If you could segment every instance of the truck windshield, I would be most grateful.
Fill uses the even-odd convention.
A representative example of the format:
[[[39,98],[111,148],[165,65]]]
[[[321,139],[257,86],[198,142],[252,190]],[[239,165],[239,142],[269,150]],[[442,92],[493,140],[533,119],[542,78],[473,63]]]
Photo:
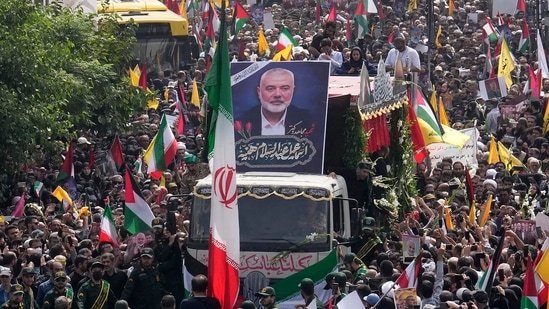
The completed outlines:
[[[305,240],[307,236],[313,233],[322,234],[329,234],[328,201],[314,201],[306,197],[301,196],[290,199],[283,199],[275,194],[263,199],[247,196],[242,197],[238,199],[241,244],[243,248],[251,246],[255,248],[260,244],[277,244],[271,249],[276,250],[293,247],[299,250],[307,250],[298,244]],[[209,238],[210,214],[210,199],[205,199],[195,196],[192,212],[190,238],[188,243],[207,243]],[[328,243],[328,236],[314,241],[313,246]],[[267,252],[271,248],[263,248]]]
[[[134,48],[134,57],[142,62],[147,62],[149,71],[154,71],[154,72],[166,70],[177,70],[185,65],[185,55],[190,54],[190,51],[183,39],[178,39],[173,37],[171,38],[160,38],[150,39],[138,38]]]

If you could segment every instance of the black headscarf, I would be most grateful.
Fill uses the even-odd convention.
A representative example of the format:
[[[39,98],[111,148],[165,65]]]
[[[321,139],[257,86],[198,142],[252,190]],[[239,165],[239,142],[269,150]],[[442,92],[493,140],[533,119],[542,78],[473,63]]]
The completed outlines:
[[[361,69],[365,58],[364,59],[364,54],[360,48],[356,46],[351,49],[349,61],[349,68],[356,68]],[[360,55],[360,59],[358,61],[354,61],[352,54],[355,50],[359,51]]]

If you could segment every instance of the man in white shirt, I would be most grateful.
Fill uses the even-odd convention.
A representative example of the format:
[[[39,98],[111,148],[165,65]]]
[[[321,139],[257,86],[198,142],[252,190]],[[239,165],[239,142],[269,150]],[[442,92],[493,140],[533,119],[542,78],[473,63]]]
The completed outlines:
[[[385,61],[385,67],[388,72],[394,70],[396,63],[398,58],[400,58],[403,66],[403,68],[408,68],[410,72],[419,72],[421,67],[419,55],[417,51],[407,46],[404,38],[400,37],[396,37],[393,41],[395,47],[390,50]]]
[[[330,75],[332,75],[339,69],[343,62],[343,57],[340,51],[334,51],[332,48],[332,41],[328,38],[326,38],[321,40],[320,47],[321,53],[317,60],[322,61],[330,61]]]

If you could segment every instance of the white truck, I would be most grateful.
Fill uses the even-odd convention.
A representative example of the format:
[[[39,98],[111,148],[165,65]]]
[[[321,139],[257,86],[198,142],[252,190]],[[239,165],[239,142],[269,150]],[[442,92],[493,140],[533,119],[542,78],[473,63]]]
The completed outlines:
[[[345,237],[350,237],[351,233],[360,229],[359,215],[356,201],[348,199],[345,181],[340,175],[335,178],[324,175],[268,172],[248,172],[237,176],[239,217],[240,235],[240,271],[241,283],[240,292],[242,299],[256,300],[254,294],[267,285],[274,286],[277,291],[277,300],[279,308],[293,308],[293,304],[300,303],[298,282],[305,277],[313,279],[316,284],[315,290],[319,297],[327,299],[331,291],[324,292],[324,277],[337,266],[337,259],[332,230]],[[207,265],[210,219],[211,175],[198,182],[194,190],[190,228],[187,246],[188,255],[202,264]]]

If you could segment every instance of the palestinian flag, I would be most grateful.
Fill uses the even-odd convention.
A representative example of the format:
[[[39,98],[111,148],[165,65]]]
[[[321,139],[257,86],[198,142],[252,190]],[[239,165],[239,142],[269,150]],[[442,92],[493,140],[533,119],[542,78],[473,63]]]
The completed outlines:
[[[235,8],[234,16],[235,20],[235,30],[234,35],[238,35],[239,32],[244,26],[251,18],[249,14],[245,9],[240,2],[236,1]]]
[[[126,168],[125,175],[125,200],[124,217],[125,215],[124,225],[125,229],[132,234],[151,230],[152,228],[151,224],[154,216],[149,206],[143,196],[133,177],[130,173],[128,168]]]
[[[497,40],[498,39],[498,35],[491,22],[490,18],[487,17],[486,19],[486,23],[482,28],[484,32],[485,32],[488,39],[492,42]]]
[[[523,54],[527,54],[530,43],[530,37],[528,25],[526,19],[523,19],[522,26],[521,24],[522,33],[519,44],[519,51]]]
[[[283,27],[280,33],[278,40],[277,49],[280,51],[284,49],[291,44],[293,46],[297,46],[298,44],[293,37],[290,32],[286,27]]]
[[[503,247],[505,236],[501,236],[497,247],[488,267],[482,276],[476,284],[476,289],[483,290],[487,292],[490,295],[495,275],[500,262],[501,254]],[[503,230],[503,235],[505,234]]]
[[[355,13],[354,18],[358,28],[357,29],[357,34],[359,38],[361,38],[365,35],[369,33],[369,27],[367,17],[367,12],[366,8],[364,4],[364,1],[360,0],[358,3]]]
[[[530,256],[528,256],[527,266],[526,273],[524,280],[523,293],[521,303],[521,309],[530,309],[539,308],[539,303],[536,285],[536,281],[535,279],[532,260]]]
[[[163,115],[157,134],[153,139],[144,154],[144,159],[147,165],[147,173],[159,178],[162,173],[174,159],[177,151],[177,143],[172,131],[169,126],[165,115]]]
[[[106,205],[104,210],[102,219],[100,224],[99,243],[105,242],[107,243],[111,243],[114,247],[118,247],[119,245],[117,232],[111,212],[110,205]]]
[[[116,166],[116,169],[119,170],[120,168],[124,163],[124,157],[122,149],[122,147],[118,134],[116,134],[112,145],[110,150],[112,158]]]
[[[185,298],[188,298],[191,292],[191,281],[193,277],[199,275],[203,275],[207,276],[208,272],[207,266],[199,261],[188,252],[188,250],[185,250],[184,253],[183,277],[184,286],[185,290]]]
[[[422,255],[421,254],[413,260],[408,266],[403,273],[399,276],[395,282],[401,289],[408,288],[415,288],[417,283],[418,276],[422,265],[421,262]]]

